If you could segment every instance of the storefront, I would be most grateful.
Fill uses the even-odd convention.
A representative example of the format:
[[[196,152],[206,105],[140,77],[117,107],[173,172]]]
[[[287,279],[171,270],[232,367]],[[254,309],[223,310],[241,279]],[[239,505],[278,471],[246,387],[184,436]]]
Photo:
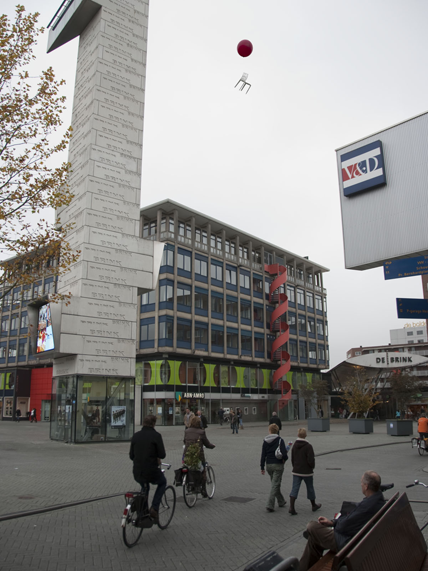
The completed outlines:
[[[65,376],[52,379],[52,403],[50,415],[50,439],[76,443],[83,442],[129,441],[134,432],[134,392],[135,380],[128,378],[115,378],[91,376]]]
[[[27,369],[13,369],[0,372],[0,420],[13,420],[17,409],[21,410],[21,419],[27,419],[30,405],[30,384],[31,372]]]
[[[279,391],[272,389],[273,370],[254,366],[236,366],[233,362],[220,364],[203,360],[182,360],[165,359],[157,360],[137,361],[136,369],[137,400],[141,389],[141,418],[136,420],[139,424],[147,414],[156,414],[158,425],[182,425],[186,407],[194,411],[201,410],[210,423],[219,423],[218,412],[220,408],[241,408],[243,412],[243,421],[267,421],[275,410],[283,421],[294,420],[298,414],[297,396],[293,395],[284,408],[278,409]],[[301,381],[308,381],[319,374],[299,372],[288,372],[287,380],[292,387],[297,387]]]

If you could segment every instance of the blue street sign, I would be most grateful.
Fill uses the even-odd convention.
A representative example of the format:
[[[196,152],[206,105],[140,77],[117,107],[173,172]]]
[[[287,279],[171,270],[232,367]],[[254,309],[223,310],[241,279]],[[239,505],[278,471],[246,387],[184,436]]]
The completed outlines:
[[[428,256],[417,256],[417,257],[398,259],[400,260],[389,261],[384,263],[384,276],[385,280],[392,279],[415,276],[424,274],[428,274]]]
[[[397,306],[397,317],[409,319],[410,318],[428,319],[428,299],[396,298]]]

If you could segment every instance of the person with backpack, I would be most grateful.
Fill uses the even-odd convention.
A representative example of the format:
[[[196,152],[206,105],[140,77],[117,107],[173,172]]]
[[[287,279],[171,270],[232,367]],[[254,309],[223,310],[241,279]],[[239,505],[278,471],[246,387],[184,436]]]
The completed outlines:
[[[273,512],[276,498],[279,507],[285,507],[286,501],[281,492],[281,485],[284,469],[284,465],[288,458],[286,447],[283,439],[279,437],[278,433],[279,429],[277,424],[273,423],[269,425],[269,435],[264,438],[261,457],[261,474],[265,475],[265,463],[266,465],[266,470],[271,479],[271,488],[266,507],[267,512]]]

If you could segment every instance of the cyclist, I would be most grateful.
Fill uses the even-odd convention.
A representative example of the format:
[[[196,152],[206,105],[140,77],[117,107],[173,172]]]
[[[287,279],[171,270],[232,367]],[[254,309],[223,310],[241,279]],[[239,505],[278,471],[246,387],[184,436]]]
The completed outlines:
[[[167,484],[166,479],[163,473],[159,468],[160,460],[165,458],[166,454],[162,437],[155,429],[156,420],[156,416],[149,415],[144,418],[142,429],[133,435],[131,442],[130,453],[130,459],[133,460],[133,475],[135,480],[144,488],[146,488],[148,494],[150,488],[149,484],[157,485],[150,510],[150,516],[157,522],[160,503]]]
[[[428,420],[426,416],[425,412],[422,412],[420,417],[418,421],[418,430],[420,438],[423,439],[428,438]]]
[[[188,448],[191,444],[197,443],[200,447],[200,459],[203,465],[204,469],[202,473],[202,489],[201,494],[203,497],[207,497],[206,484],[206,465],[203,447],[211,449],[215,448],[215,445],[211,444],[206,436],[205,430],[201,426],[201,421],[199,417],[195,415],[190,422],[190,427],[185,431],[184,438],[184,442],[185,446],[183,458],[184,458]]]

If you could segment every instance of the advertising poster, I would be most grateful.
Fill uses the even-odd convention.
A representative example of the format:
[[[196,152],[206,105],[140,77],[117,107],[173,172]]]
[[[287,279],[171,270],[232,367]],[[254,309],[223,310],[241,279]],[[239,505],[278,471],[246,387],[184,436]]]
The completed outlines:
[[[125,427],[126,423],[126,406],[112,406],[111,409],[111,428],[118,428]]]
[[[54,349],[54,343],[52,325],[50,308],[50,304],[46,304],[39,308],[38,330],[37,341],[37,353],[48,351]]]

